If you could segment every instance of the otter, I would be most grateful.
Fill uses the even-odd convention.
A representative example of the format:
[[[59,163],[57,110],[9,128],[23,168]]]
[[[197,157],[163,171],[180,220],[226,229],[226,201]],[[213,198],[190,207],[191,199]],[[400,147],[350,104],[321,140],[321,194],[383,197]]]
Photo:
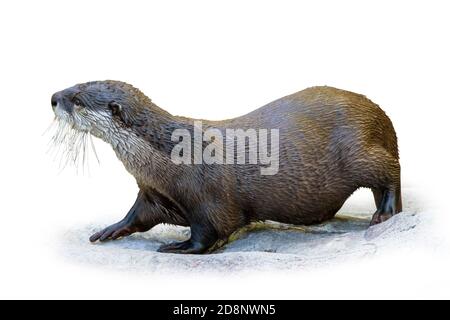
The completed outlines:
[[[136,180],[139,190],[134,204],[122,220],[90,236],[90,242],[113,240],[139,232],[145,232],[162,223],[191,227],[191,235],[187,241],[171,243],[160,247],[157,251],[169,253],[206,253],[220,240],[226,240],[234,231],[254,221],[272,220],[283,223],[307,225],[323,222],[334,217],[350,195],[359,188],[371,188],[377,208],[369,225],[380,223],[402,211],[399,154],[395,130],[389,118],[381,108],[363,95],[327,86],[312,87],[276,100],[243,116],[223,121],[202,120],[203,129],[216,128],[221,131],[231,128],[246,130],[253,128],[277,128],[279,132],[279,168],[275,175],[263,175],[254,164],[200,164],[174,163],[170,154],[177,143],[172,137],[174,130],[181,129],[194,133],[194,119],[173,115],[160,108],[138,89],[127,83],[107,80],[79,84],[54,94],[50,100],[56,119],[67,124],[76,131],[88,133],[110,144],[119,159]]]

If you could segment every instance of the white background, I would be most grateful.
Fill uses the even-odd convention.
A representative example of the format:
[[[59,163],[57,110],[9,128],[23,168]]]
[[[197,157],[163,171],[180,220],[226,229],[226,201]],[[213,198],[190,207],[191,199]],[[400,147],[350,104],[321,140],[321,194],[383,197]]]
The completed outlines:
[[[47,1],[18,1],[0,3],[0,113],[1,121],[0,298],[394,298],[449,297],[449,260],[445,257],[431,259],[427,252],[412,256],[389,256],[371,262],[318,270],[291,276],[255,273],[247,276],[223,276],[222,279],[184,275],[142,277],[72,264],[60,258],[55,246],[62,232],[77,224],[103,220],[113,222],[121,218],[133,202],[137,189],[131,176],[127,174],[108,146],[97,142],[101,165],[91,165],[91,175],[77,175],[72,168],[61,172],[51,157],[46,154],[49,136],[41,136],[53,118],[50,102],[51,94],[77,83],[93,80],[115,79],[129,82],[141,89],[157,104],[171,113],[201,118],[220,119],[241,115],[275,99],[313,85],[330,85],[365,94],[383,107],[395,125],[400,143],[403,184],[422,191],[428,210],[440,214],[435,232],[447,238],[448,163],[450,46],[448,38],[450,26],[448,1],[239,1]]]

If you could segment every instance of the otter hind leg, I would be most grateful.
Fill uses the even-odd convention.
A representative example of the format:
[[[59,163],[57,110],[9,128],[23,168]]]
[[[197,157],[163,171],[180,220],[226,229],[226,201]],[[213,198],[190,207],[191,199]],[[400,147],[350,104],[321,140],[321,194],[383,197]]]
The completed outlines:
[[[372,190],[377,210],[378,210],[382,207],[383,203],[384,191],[378,188],[372,188]],[[402,203],[401,192],[400,187],[399,187],[396,192],[395,198],[396,208],[396,213],[398,213],[402,211]]]
[[[374,197],[374,199],[376,206],[377,210],[381,208],[382,203],[383,199],[383,191],[377,188],[373,188],[371,189]]]
[[[367,186],[371,187],[376,205],[377,209],[373,216],[370,224],[371,226],[385,221],[394,215],[402,211],[401,189],[400,176],[400,165],[397,159],[382,147],[374,147],[366,164],[367,168],[364,172]]]
[[[373,216],[370,224],[371,226],[377,224],[382,223],[401,211],[399,211],[399,201],[397,197],[399,193],[397,190],[389,189],[385,189],[383,193],[382,199],[377,210]]]

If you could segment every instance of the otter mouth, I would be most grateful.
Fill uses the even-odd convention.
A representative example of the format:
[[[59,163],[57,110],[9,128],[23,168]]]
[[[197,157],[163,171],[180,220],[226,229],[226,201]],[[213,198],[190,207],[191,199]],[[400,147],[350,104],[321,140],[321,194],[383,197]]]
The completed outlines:
[[[87,133],[92,131],[92,126],[85,121],[83,119],[78,113],[82,113],[82,108],[78,106],[74,105],[73,108],[74,110],[70,112],[66,110],[59,103],[53,108],[55,115],[55,120],[58,121],[63,122],[70,126],[74,130],[76,130]]]
[[[50,134],[50,140],[48,146],[48,151],[55,159],[59,164],[60,168],[63,169],[69,164],[74,165],[77,169],[81,167],[84,170],[89,164],[92,153],[99,164],[99,161],[92,136],[92,127],[87,122],[83,120],[77,112],[67,112],[59,103],[52,107],[55,114],[55,117],[46,132]]]

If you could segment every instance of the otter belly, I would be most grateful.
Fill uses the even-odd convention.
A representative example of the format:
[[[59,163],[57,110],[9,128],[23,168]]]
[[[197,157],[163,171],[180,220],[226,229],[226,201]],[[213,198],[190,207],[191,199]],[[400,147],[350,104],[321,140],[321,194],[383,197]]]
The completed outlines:
[[[244,206],[249,214],[252,220],[269,220],[292,224],[308,224],[319,223],[332,218],[339,210],[348,198],[357,188],[351,182],[346,184],[344,177],[336,176],[332,182],[329,178],[326,185],[319,183],[327,180],[325,177],[318,176],[314,178],[309,175],[307,180],[301,180],[301,174],[297,174],[297,177],[292,176],[286,177],[282,172],[280,176],[266,177],[264,181],[260,181],[246,188],[251,189],[245,198],[245,202]]]

